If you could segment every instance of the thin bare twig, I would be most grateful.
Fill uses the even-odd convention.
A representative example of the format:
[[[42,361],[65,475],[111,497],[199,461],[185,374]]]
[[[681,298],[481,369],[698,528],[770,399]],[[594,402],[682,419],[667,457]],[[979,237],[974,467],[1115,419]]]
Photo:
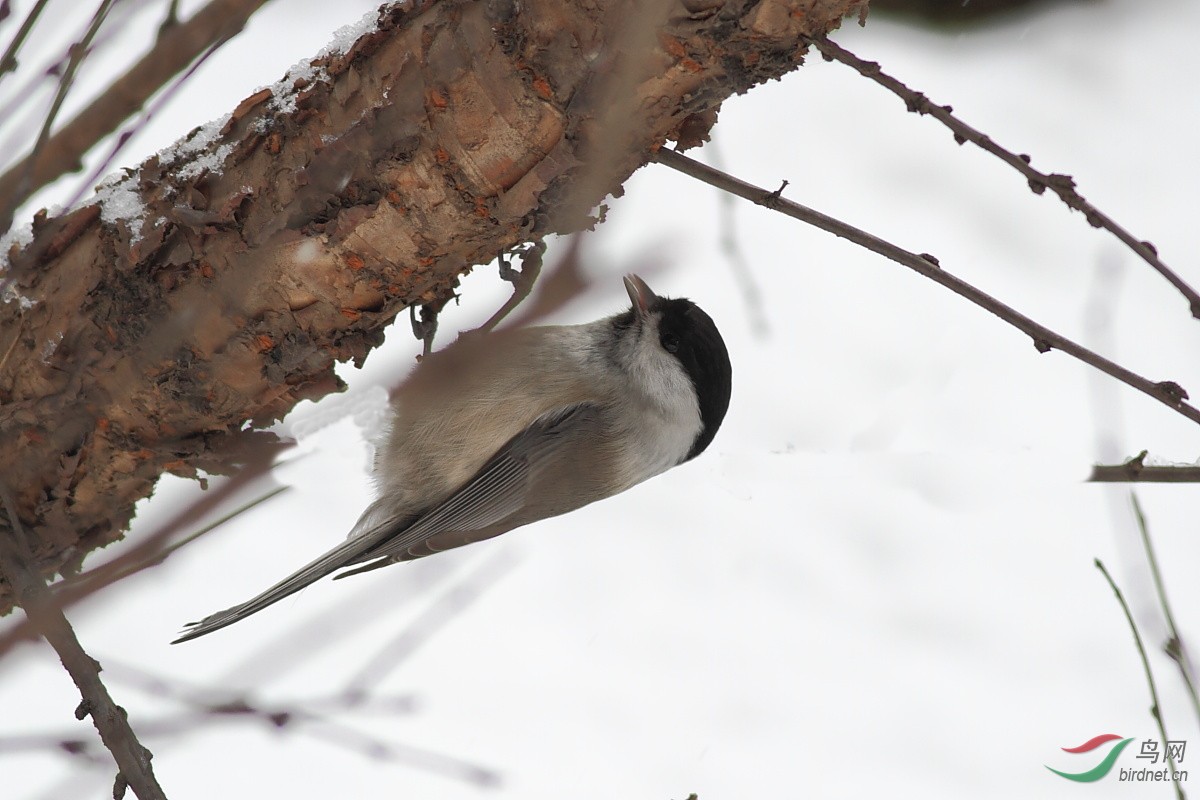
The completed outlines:
[[[1170,748],[1165,746],[1169,740],[1164,721],[1154,679],[1142,639],[1125,598],[1100,559],[1096,558],[1093,563],[1100,570],[1116,597],[1123,611],[1132,632],[1148,683],[1152,701],[1151,714],[1156,721],[1162,738],[1176,791],[1179,800],[1184,800],[1185,795],[1179,782],[1175,761]]]
[[[31,566],[32,557],[24,530],[6,486],[0,485],[0,496],[7,514],[10,528],[7,534],[0,532],[0,572],[5,576],[29,619],[58,654],[63,665],[80,691],[82,700],[76,712],[78,720],[90,716],[105,746],[113,756],[119,771],[113,794],[119,798],[126,783],[143,800],[166,800],[166,796],[156,779],[151,764],[152,754],[141,744],[129,723],[125,710],[115,703],[99,676],[100,664],[86,653],[61,609],[54,601],[42,580]]]
[[[35,64],[18,65],[17,75],[23,75],[22,83],[9,89],[4,107],[0,109],[0,126],[11,131],[0,150],[9,166],[23,159],[36,130],[41,126],[45,111],[43,100],[47,86],[51,98],[73,54],[77,41],[73,40],[60,49],[56,48]],[[138,7],[155,0],[123,0],[114,5],[103,26],[93,39],[89,47],[90,56],[102,51],[106,46],[115,42],[126,28],[126,22],[135,14]],[[79,32],[79,37],[83,36],[90,24],[90,20]],[[67,22],[64,18],[57,21],[62,25]],[[23,111],[27,112],[22,118],[17,115]]]
[[[55,95],[32,150],[26,160],[15,168],[14,174],[18,176],[11,191],[0,194],[4,199],[3,211],[0,215],[0,230],[7,230],[11,225],[12,215],[28,192],[32,183],[33,167],[49,139],[51,130],[67,94],[73,86],[75,75],[80,65],[90,52],[91,43],[107,16],[115,0],[102,0],[93,17],[87,31],[80,41],[70,47],[70,57],[61,77]]]
[[[49,0],[38,0],[23,21],[21,26],[0,58],[0,77],[7,73],[15,70],[18,64],[16,56]]]
[[[1170,635],[1164,647],[1164,651],[1177,665],[1191,700],[1198,722],[1200,722],[1200,699],[1194,679],[1192,666],[1187,650],[1177,626],[1167,597],[1158,562],[1149,534],[1147,522],[1136,493],[1130,492],[1130,499],[1154,581],[1155,589]]]
[[[953,115],[951,106],[934,104],[922,93],[910,89],[902,82],[883,72],[879,64],[861,59],[824,37],[817,38],[801,37],[808,43],[816,47],[827,60],[835,60],[847,65],[900,97],[910,112],[930,115],[948,127],[959,144],[969,141],[1008,164],[1025,176],[1032,191],[1039,195],[1049,188],[1070,208],[1081,212],[1091,226],[1106,230],[1115,236],[1166,279],[1188,300],[1192,317],[1200,319],[1200,294],[1160,259],[1154,246],[1148,241],[1138,239],[1090,203],[1076,190],[1073,178],[1065,174],[1045,173],[1031,167],[1029,155],[1018,155],[998,145],[987,135],[963,122]]]
[[[1200,410],[1186,402],[1188,393],[1174,381],[1151,381],[1047,328],[970,284],[944,271],[932,255],[913,253],[846,223],[784,198],[777,192],[771,192],[748,183],[664,147],[653,156],[658,162],[711,185],[831,233],[914,270],[1000,318],[1030,336],[1039,353],[1057,349],[1121,381],[1166,405],[1194,422],[1200,423]]]
[[[246,22],[267,0],[213,0],[185,22],[169,26],[161,31],[153,47],[140,59],[72,119],[27,156],[0,176],[0,197],[5,198],[9,214],[31,193],[62,175],[80,168],[83,155],[143,106],[170,78],[234,37],[244,26]]]

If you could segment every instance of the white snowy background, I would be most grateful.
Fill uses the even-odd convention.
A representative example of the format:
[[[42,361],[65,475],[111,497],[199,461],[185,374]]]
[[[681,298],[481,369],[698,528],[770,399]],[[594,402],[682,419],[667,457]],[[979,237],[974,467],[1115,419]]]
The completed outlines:
[[[1043,766],[1082,772],[1098,759],[1061,752],[1100,733],[1158,740],[1143,672],[1125,618],[1092,561],[1102,557],[1129,598],[1149,647],[1171,736],[1200,749],[1197,721],[1161,644],[1166,636],[1124,487],[1085,483],[1090,465],[1148,450],[1158,458],[1190,463],[1200,450],[1196,425],[1056,352],[1039,356],[1028,338],[910,271],[786,218],[737,200],[733,217],[769,330],[759,335],[720,239],[723,201],[715,191],[657,165],[635,174],[584,251],[596,288],[561,311],[553,321],[588,321],[627,306],[619,275],[636,266],[659,293],[693,298],[716,318],[732,353],[736,384],[726,424],[703,457],[618,497],[469,548],[337,583],[324,581],[238,625],[187,645],[167,645],[183,623],[247,598],[341,539],[370,497],[365,433],[384,389],[405,372],[418,348],[402,321],[361,371],[339,367],[350,393],[300,407],[283,426],[301,441],[274,477],[293,489],[70,613],[80,635],[155,756],[155,771],[172,799],[218,797],[585,798],[864,797],[1171,797],[1170,784],[1068,783]],[[1052,197],[1031,195],[1021,177],[844,67],[813,56],[803,69],[724,104],[714,143],[727,170],[772,189],[787,178],[787,196],[941,260],[942,267],[1152,379],[1171,379],[1200,394],[1200,329],[1180,295],[1145,265]],[[1055,5],[973,31],[936,33],[877,16],[861,29],[851,22],[834,37],[1045,169],[1075,175],[1083,194],[1158,250],[1193,286],[1198,284],[1200,5],[1190,0],[1111,0]],[[134,164],[314,54],[372,4],[281,0],[267,5],[137,137],[114,166]],[[177,717],[187,707],[134,681],[136,669],[209,702],[244,696],[267,708],[296,709],[344,690],[379,651],[407,630],[390,669],[362,673],[373,695],[402,698],[401,711],[342,714],[274,729],[249,719],[216,720],[185,735],[154,735],[154,721]],[[94,736],[71,716],[79,697],[48,646],[26,646],[0,662],[0,741],[32,734]],[[1200,542],[1194,486],[1138,487],[1184,638],[1200,649]],[[0,797],[59,798],[107,797],[114,770],[45,748],[0,752]],[[443,313],[441,342],[486,318],[508,294],[491,266],[463,280],[462,304]],[[89,558],[89,566],[114,557],[200,493],[193,483],[165,478],[123,542]],[[79,34],[91,12],[59,2],[57,23],[31,45],[30,57]],[[161,8],[144,3],[118,27],[129,47],[142,48]],[[353,748],[357,734],[396,746],[400,759],[372,760]],[[71,196],[79,176],[47,190],[24,212]],[[104,54],[84,72],[99,84],[106,78]],[[1133,746],[1117,765],[1140,768]]]

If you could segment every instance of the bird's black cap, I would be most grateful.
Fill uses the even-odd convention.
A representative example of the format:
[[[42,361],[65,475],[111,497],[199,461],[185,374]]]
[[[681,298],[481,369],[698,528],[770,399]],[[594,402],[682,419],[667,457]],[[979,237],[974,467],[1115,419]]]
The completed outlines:
[[[654,294],[638,275],[626,276],[626,286],[634,305],[631,314],[659,313],[660,317],[658,329],[662,346],[677,358],[690,378],[697,396],[702,425],[701,430],[684,460],[691,460],[705,450],[712,441],[726,414],[730,402],[732,383],[732,368],[727,348],[712,318],[692,301],[684,298],[663,298]]]
[[[664,348],[669,342],[669,337],[674,337],[676,342],[674,354],[689,376],[696,391],[702,424],[702,428],[684,461],[690,460],[705,450],[714,438],[726,414],[730,402],[732,383],[732,367],[726,346],[713,320],[698,306],[688,299],[660,299],[657,308],[661,315],[659,327],[660,338],[664,340]]]

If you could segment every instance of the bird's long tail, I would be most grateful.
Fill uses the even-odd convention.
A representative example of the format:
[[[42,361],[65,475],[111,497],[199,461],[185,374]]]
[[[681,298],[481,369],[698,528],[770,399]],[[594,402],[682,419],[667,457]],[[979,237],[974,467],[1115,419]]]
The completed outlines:
[[[188,641],[235,623],[302,589],[346,565],[361,563],[362,556],[407,526],[412,521],[382,514],[377,501],[361,517],[349,539],[278,583],[248,601],[208,616],[198,622],[189,623],[183,633],[172,644]],[[370,525],[359,533],[365,521]]]

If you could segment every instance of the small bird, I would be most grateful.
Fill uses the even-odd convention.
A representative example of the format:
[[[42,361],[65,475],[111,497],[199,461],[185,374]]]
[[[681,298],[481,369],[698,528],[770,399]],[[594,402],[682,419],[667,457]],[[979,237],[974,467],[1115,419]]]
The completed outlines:
[[[658,297],[641,278],[631,274],[623,280],[633,306],[628,311],[583,325],[533,327],[464,338],[421,361],[393,399],[394,417],[374,469],[380,495],[361,515],[345,542],[252,599],[193,623],[174,643],[195,639],[245,618],[340,569],[358,566],[339,578],[484,540],[536,521],[560,515],[614,495],[699,455],[713,441],[730,401],[732,370],[727,348],[712,319],[691,300]]]

